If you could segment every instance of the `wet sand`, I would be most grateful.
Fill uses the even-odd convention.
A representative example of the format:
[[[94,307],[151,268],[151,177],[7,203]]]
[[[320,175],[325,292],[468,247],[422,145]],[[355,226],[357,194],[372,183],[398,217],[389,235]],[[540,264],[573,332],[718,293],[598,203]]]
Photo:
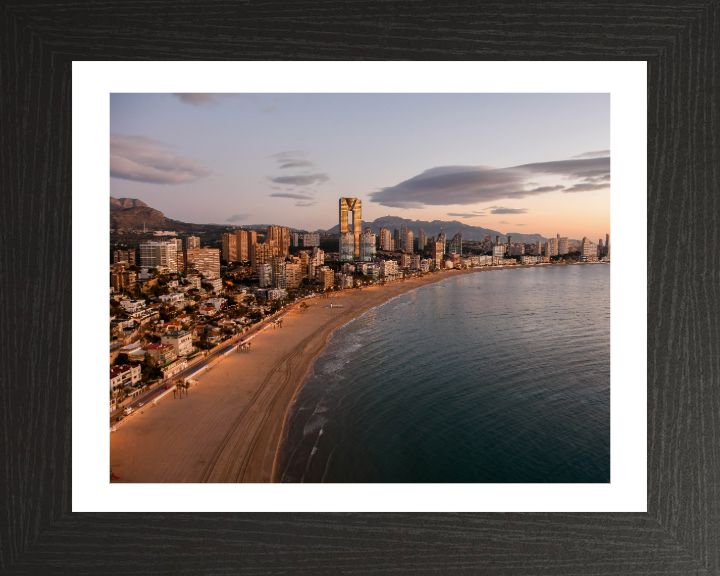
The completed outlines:
[[[310,372],[313,360],[324,350],[331,332],[369,309],[416,288],[455,276],[471,273],[490,272],[500,268],[481,268],[468,270],[456,270],[370,288],[340,292],[337,297],[308,299],[309,308],[301,312],[296,309],[285,316],[282,328],[269,328],[253,338],[250,353],[234,353],[197,378],[198,384],[191,387],[187,396],[180,399],[169,395],[155,406],[148,407],[110,437],[111,468],[122,482],[272,482],[276,454],[287,413],[298,388]],[[343,306],[338,308],[325,308],[330,304]]]

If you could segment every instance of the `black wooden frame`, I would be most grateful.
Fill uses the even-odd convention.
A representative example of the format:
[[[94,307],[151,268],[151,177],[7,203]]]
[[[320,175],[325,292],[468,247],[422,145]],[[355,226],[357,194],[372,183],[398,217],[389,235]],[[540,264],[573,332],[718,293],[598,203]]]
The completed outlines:
[[[338,0],[285,2],[148,0],[142,3],[101,0],[83,3],[9,2],[0,5],[0,186],[3,204],[0,226],[1,272],[0,423],[3,467],[0,476],[0,573],[15,574],[186,574],[445,573],[535,575],[720,574],[720,384],[718,206],[720,159],[720,77],[718,0],[677,2],[661,1],[433,3],[424,0],[359,3]],[[636,238],[639,260],[647,243],[648,297],[648,514],[71,514],[71,61],[75,60],[213,60],[358,59],[508,60],[642,60],[648,62],[648,238]]]

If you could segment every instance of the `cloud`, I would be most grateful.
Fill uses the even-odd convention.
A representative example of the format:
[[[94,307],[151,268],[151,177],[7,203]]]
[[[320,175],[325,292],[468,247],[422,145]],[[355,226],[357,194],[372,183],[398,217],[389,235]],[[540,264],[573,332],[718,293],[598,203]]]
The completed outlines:
[[[516,209],[493,206],[489,208],[491,214],[522,214],[528,212],[528,209],[520,208]]]
[[[585,183],[578,183],[562,191],[565,193],[569,193],[586,192],[604,189],[608,187],[608,184],[600,183],[596,184],[591,182]]]
[[[295,206],[300,207],[308,207],[317,204],[317,202],[315,201],[313,202],[297,202],[296,201]]]
[[[250,214],[236,214],[231,216],[225,221],[228,222],[237,222],[242,221],[247,219],[252,215]]]
[[[603,150],[601,151],[596,151],[586,152],[572,158],[587,158],[606,157],[610,157],[610,150]]]
[[[465,218],[470,218],[482,216],[485,214],[474,212],[470,213],[447,213],[448,216],[458,217]]]
[[[526,226],[526,224],[517,224],[514,226],[520,226],[518,227]]]
[[[533,183],[539,175],[579,181],[587,183],[605,181],[609,187],[610,157],[597,157],[526,164],[507,168],[493,168],[485,166],[443,166],[429,169],[394,186],[384,188],[370,193],[370,200],[385,206],[397,208],[416,208],[439,205],[466,205],[503,199],[517,199],[566,189],[559,184],[538,186]]]
[[[302,200],[314,200],[314,197],[309,195],[304,194],[290,193],[273,193],[269,195],[272,197],[287,198]]]
[[[304,160],[290,160],[285,162],[278,167],[281,169],[292,168],[309,167],[313,167],[314,163],[310,161]]]
[[[207,105],[211,106],[219,104],[212,93],[174,93],[173,96],[177,97],[181,102],[195,106],[202,106]]]
[[[499,223],[501,224],[510,225],[510,223],[505,221],[500,221]]]
[[[180,184],[194,182],[212,173],[200,160],[188,156],[184,156],[172,151],[170,145],[144,136],[132,136],[117,134],[111,134],[110,151],[110,177],[154,184]]]
[[[274,177],[268,177],[273,182],[279,184],[285,184],[299,186],[319,185],[329,180],[328,174],[319,173],[314,174]]]

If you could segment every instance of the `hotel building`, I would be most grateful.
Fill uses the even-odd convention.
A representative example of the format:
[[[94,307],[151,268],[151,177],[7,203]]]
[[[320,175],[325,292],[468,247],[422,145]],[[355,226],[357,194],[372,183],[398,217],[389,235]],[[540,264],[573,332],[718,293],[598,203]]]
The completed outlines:
[[[177,272],[177,250],[175,242],[151,242],[140,244],[140,266],[146,268],[167,268],[172,272]]]

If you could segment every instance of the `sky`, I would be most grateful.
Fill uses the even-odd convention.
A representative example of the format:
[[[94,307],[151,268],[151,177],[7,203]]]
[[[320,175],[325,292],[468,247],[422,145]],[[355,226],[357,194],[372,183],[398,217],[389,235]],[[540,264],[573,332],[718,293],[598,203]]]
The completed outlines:
[[[524,233],[598,240],[610,231],[610,94],[196,94],[111,94],[110,195],[116,198],[136,198],[163,212],[166,217],[186,222],[242,225],[275,224],[306,230],[328,229],[337,224],[339,197],[361,198],[363,221],[390,215],[416,220],[454,220],[507,233]]]

